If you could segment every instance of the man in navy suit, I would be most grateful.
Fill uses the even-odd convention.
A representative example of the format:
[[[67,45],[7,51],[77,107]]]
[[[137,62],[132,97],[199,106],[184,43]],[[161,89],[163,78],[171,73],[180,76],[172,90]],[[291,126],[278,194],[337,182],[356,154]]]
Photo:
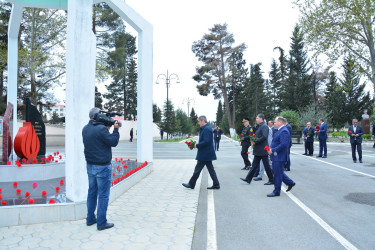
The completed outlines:
[[[290,136],[289,138],[289,142],[288,155],[290,155],[290,151],[292,144],[292,128],[290,124],[288,122],[287,124],[287,120],[284,118],[286,121],[286,124],[284,124],[285,126],[288,130]],[[285,171],[290,171],[290,167],[291,163],[290,161],[290,157],[288,157],[288,159],[285,164]]]
[[[315,129],[311,127],[311,122],[307,122],[307,126],[304,128],[303,133],[304,138],[305,142],[305,153],[302,155],[306,155],[311,156],[313,155],[313,149],[314,137]],[[308,151],[308,155],[307,153]]]
[[[362,141],[362,136],[364,133],[362,128],[359,124],[358,126],[358,121],[357,119],[353,119],[352,122],[353,125],[349,127],[348,132],[349,138],[350,136],[350,141],[352,150],[352,154],[353,162],[355,163],[357,162],[356,155],[356,147],[358,152],[359,158],[359,162],[362,163],[362,145],[361,147]]]
[[[217,159],[216,156],[213,144],[213,131],[211,127],[207,124],[207,120],[205,116],[200,116],[198,119],[198,123],[200,126],[199,142],[195,146],[198,150],[196,158],[197,162],[193,175],[190,180],[188,184],[183,183],[183,187],[194,189],[198,178],[205,165],[206,165],[209,173],[213,181],[213,186],[206,189],[220,189],[220,185],[216,173],[212,164],[212,161]]]
[[[271,157],[272,165],[274,176],[274,191],[266,196],[273,197],[280,196],[281,187],[281,183],[284,182],[288,187],[286,191],[287,192],[289,191],[297,184],[287,176],[284,172],[284,168],[285,164],[289,157],[289,147],[290,139],[291,135],[290,135],[288,130],[284,124],[286,124],[286,119],[282,117],[277,117],[275,120],[275,127],[278,128],[278,132],[274,135],[270,149],[268,153]]]
[[[219,144],[221,139],[222,131],[219,126],[216,126],[215,130],[213,131],[214,137],[214,149],[217,151],[219,151]]]
[[[320,129],[315,131],[317,134],[318,132],[319,144],[319,148],[320,148],[318,157],[327,158],[327,142],[326,144],[327,138],[327,133],[328,127],[326,123],[325,124],[324,119],[320,118],[319,121],[320,125]]]

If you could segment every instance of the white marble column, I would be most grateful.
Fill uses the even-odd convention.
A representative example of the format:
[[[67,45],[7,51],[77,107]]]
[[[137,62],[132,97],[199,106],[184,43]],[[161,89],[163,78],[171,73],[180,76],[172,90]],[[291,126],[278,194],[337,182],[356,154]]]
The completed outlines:
[[[137,116],[138,120],[137,129],[137,157],[138,161],[153,161],[153,136],[152,134],[153,128],[152,105],[153,93],[153,29],[152,25],[148,22],[134,10],[122,0],[105,0],[106,3],[121,17],[138,32],[138,65],[137,106]]]
[[[13,119],[12,123],[13,129],[12,139],[13,141],[18,131],[17,122],[17,95],[18,73],[18,35],[23,12],[23,7],[18,4],[13,4],[8,28],[8,73],[7,96],[7,103],[9,102],[13,104]],[[13,162],[15,159],[15,154],[14,149],[12,150]]]
[[[96,43],[96,38],[92,31],[92,16],[93,0],[68,0],[67,44],[66,69],[67,69],[66,78],[66,140],[65,144],[66,156],[66,182],[67,198],[75,202],[85,201],[87,196],[88,184],[88,179],[86,169],[86,162],[84,156],[84,148],[82,140],[82,128],[88,123],[89,117],[89,110],[94,106],[95,84]]]

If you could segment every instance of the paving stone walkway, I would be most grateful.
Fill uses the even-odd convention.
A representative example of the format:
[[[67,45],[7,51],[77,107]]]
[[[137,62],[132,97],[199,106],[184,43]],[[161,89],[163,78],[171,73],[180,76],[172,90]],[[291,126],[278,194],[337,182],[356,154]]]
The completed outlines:
[[[98,232],[95,225],[89,227],[85,225],[85,220],[6,227],[0,228],[0,249],[131,249],[160,249],[177,250],[191,249],[198,203],[201,177],[197,182],[196,189],[192,190],[182,187],[181,183],[188,181],[193,172],[195,161],[191,160],[155,160],[153,172],[109,205],[107,220],[115,224],[114,228]]]

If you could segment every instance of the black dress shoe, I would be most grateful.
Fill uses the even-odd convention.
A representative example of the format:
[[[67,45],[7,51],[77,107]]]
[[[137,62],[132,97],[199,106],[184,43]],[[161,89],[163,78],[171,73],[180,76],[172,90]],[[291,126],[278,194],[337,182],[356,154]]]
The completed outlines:
[[[303,153],[305,154],[301,154],[303,155],[307,155],[307,153]]]
[[[113,227],[115,225],[112,223],[105,223],[107,224],[103,227],[102,228],[98,228],[98,230],[103,230],[108,229]]]
[[[250,184],[250,181],[247,180],[243,178],[240,178],[241,180],[249,184]]]
[[[280,194],[276,194],[272,192],[273,193],[267,194],[267,197],[273,197],[280,196]]]
[[[264,184],[265,185],[274,185],[274,182],[269,181]]]
[[[210,186],[212,187],[207,187],[207,189],[220,189],[220,186]]]
[[[309,154],[308,156],[313,156],[313,154]]]
[[[358,160],[353,160],[353,163],[356,163],[357,161]]]
[[[286,192],[290,191],[296,184],[297,183],[292,183],[294,184],[288,185],[288,189],[287,187]]]
[[[257,177],[252,180],[256,181],[261,181],[263,179],[261,177]]]
[[[193,187],[188,184],[182,183],[183,186],[187,188],[194,189],[194,187]]]
[[[315,157],[317,157],[318,158],[323,156],[319,155]]]
[[[97,221],[89,223],[86,223],[87,226],[89,226],[93,225],[97,223]]]

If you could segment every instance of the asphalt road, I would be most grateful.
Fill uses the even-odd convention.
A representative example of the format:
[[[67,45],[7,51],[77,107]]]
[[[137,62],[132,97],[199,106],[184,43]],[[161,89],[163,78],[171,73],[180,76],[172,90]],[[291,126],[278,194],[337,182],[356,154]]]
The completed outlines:
[[[280,197],[270,198],[265,196],[273,190],[273,186],[267,186],[263,185],[267,180],[265,173],[262,181],[253,181],[249,186],[238,178],[246,176],[247,171],[239,170],[244,166],[240,154],[240,147],[227,139],[222,139],[220,149],[217,153],[218,160],[214,164],[221,186],[220,190],[213,190],[215,222],[216,226],[214,231],[217,249],[346,249],[375,249],[375,150],[371,144],[363,144],[363,164],[352,162],[350,144],[328,143],[328,158],[325,159],[300,155],[304,152],[302,144],[294,144],[292,148],[291,163],[291,171],[286,174],[296,182],[296,186],[288,193],[282,192]],[[212,216],[207,213],[207,201],[208,195],[207,188],[207,171],[204,169],[195,231],[192,249],[207,249],[207,241],[213,239],[212,231],[207,235],[207,224]],[[176,159],[176,167],[179,159],[195,159],[196,150],[189,151],[184,143],[154,143],[154,159]],[[113,149],[113,157],[136,158],[136,142],[120,142],[118,146]],[[63,147],[49,147],[47,151],[64,151]],[[316,143],[314,156],[317,152],[318,146]],[[185,176],[187,182],[191,176]],[[184,188],[180,186],[175,188]]]

